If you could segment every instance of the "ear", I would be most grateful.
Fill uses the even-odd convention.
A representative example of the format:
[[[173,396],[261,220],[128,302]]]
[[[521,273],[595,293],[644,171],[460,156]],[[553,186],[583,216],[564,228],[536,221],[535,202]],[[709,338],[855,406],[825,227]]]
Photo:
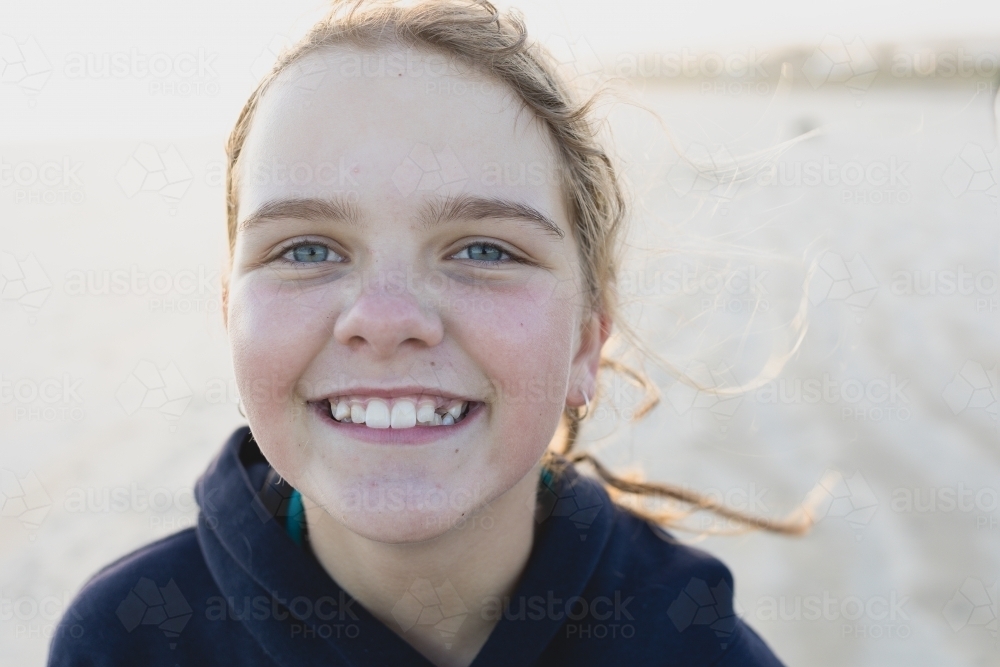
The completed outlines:
[[[594,310],[582,323],[579,347],[572,361],[569,386],[566,401],[567,406],[574,407],[584,406],[588,399],[593,400],[596,392],[596,379],[600,362],[602,349],[610,334],[611,326],[610,317],[602,311]]]

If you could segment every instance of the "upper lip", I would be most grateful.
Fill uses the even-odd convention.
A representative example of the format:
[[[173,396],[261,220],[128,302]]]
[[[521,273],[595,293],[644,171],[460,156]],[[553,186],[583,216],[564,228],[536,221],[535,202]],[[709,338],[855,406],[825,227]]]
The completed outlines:
[[[419,396],[436,396],[448,399],[476,402],[473,398],[443,389],[412,385],[408,386],[388,388],[364,387],[357,386],[345,387],[337,391],[330,392],[312,400],[313,402],[343,397],[358,396],[369,398],[377,398],[390,399]]]

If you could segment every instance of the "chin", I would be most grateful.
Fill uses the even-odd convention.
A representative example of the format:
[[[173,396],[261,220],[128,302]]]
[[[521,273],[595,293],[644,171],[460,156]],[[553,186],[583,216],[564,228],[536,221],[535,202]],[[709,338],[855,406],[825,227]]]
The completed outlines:
[[[328,501],[324,505],[331,517],[353,532],[365,538],[384,543],[399,543],[418,542],[433,539],[453,529],[472,525],[467,519],[475,515],[493,499],[492,494],[487,497],[481,487],[471,488],[460,482],[442,479],[375,479],[362,476],[365,481],[353,480],[336,492],[326,494]]]
[[[401,544],[425,542],[439,537],[456,527],[466,525],[462,513],[440,512],[401,511],[385,513],[361,512],[344,515],[339,518],[344,526],[359,536],[372,541],[390,544]]]

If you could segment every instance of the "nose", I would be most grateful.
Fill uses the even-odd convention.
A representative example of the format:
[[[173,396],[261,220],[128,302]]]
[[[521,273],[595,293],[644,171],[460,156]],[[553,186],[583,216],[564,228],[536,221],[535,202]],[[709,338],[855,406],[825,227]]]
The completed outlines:
[[[382,289],[364,290],[351,305],[342,311],[335,324],[333,333],[336,341],[355,350],[367,350],[374,358],[389,358],[402,347],[434,347],[443,340],[443,322],[435,309],[423,307],[415,295],[404,293],[388,293]]]

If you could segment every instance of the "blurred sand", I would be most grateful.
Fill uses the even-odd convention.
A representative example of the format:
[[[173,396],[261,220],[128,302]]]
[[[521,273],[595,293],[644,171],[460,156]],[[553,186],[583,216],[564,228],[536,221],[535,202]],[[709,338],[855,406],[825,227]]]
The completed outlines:
[[[818,527],[805,539],[755,534],[702,541],[734,570],[739,610],[789,665],[998,664],[996,579],[1000,576],[1000,452],[997,423],[998,307],[997,147],[991,95],[962,84],[868,89],[860,96],[837,86],[798,90],[769,108],[771,94],[702,94],[698,88],[648,86],[638,94],[662,115],[688,156],[722,164],[822,126],[825,132],[790,147],[778,161],[794,164],[884,164],[896,183],[765,185],[756,176],[736,186],[683,164],[650,117],[636,109],[616,108],[612,126],[640,205],[633,237],[626,310],[652,348],[708,383],[745,382],[755,377],[769,352],[789,345],[784,334],[798,307],[809,262],[817,261],[805,340],[775,386],[726,400],[688,390],[651,364],[646,367],[665,392],[655,413],[629,427],[604,408],[584,432],[607,463],[624,468],[641,462],[648,476],[716,492],[752,511],[778,516],[796,505],[828,470],[836,481]],[[218,274],[224,251],[221,135],[157,141],[152,139],[3,146],[5,163],[69,159],[81,162],[81,204],[18,203],[17,188],[3,188],[0,251],[13,254],[28,276],[32,254],[51,288],[37,308],[25,297],[0,300],[2,380],[26,391],[54,378],[58,401],[6,399],[0,406],[0,442],[5,494],[29,493],[24,505],[5,505],[0,530],[0,615],[0,648],[5,664],[42,664],[52,626],[65,603],[97,569],[132,549],[193,522],[189,488],[233,428],[240,424],[226,342],[218,310]],[[172,145],[191,174],[178,200],[155,191],[133,193],[121,169],[145,141],[162,154]],[[937,294],[901,294],[900,270],[928,285],[931,272],[970,272],[971,294],[951,293],[936,276]],[[165,289],[114,295],[85,283],[106,271],[137,272]],[[753,271],[759,292],[716,292],[714,280]],[[818,401],[795,397],[794,383],[826,381],[840,387]],[[123,511],[87,509],[86,497],[122,488]],[[687,270],[696,288],[680,295],[667,279]],[[809,596],[832,601],[819,619],[807,613]],[[627,408],[631,394],[609,378],[609,391]],[[982,591],[975,615],[962,611]],[[676,249],[650,259],[648,247]],[[946,497],[962,500],[948,512]]]

